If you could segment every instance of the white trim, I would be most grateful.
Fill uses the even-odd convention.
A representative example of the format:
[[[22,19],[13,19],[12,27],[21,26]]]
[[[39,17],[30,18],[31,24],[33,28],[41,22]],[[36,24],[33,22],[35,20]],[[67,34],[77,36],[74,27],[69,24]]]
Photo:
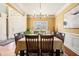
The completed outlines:
[[[68,3],[62,7],[55,15],[56,16],[61,12],[67,7],[71,4],[69,3]]]
[[[71,50],[78,55],[79,55],[79,52],[71,47],[69,47],[64,44],[65,46]],[[67,55],[67,54],[66,53],[66,55]]]
[[[70,34],[79,36],[79,34],[75,33],[65,32],[63,32],[61,33]]]
[[[79,50],[75,49],[74,46],[72,46],[71,42],[69,46],[66,41],[64,43],[64,45],[70,49],[74,52],[79,55]],[[75,38],[76,36],[76,39],[79,39],[79,34],[73,33],[64,32],[65,34],[69,36],[70,34],[70,37],[74,35]],[[65,38],[70,42],[71,41],[73,40],[69,38],[71,40],[69,40],[68,39],[68,38],[66,38],[66,37],[65,35]],[[76,42],[76,41],[75,40],[75,42]],[[73,43],[74,42],[72,42],[72,43]],[[77,46],[77,48],[78,48],[78,47]]]
[[[78,35],[79,35],[78,33],[77,33],[65,32],[57,31],[59,32],[67,34]]]
[[[24,15],[23,9],[22,11],[18,6],[17,7],[15,3],[9,3],[4,5],[9,5],[7,4],[11,5],[10,8],[11,6],[15,8],[13,9],[17,9],[15,10],[17,11],[21,14]]]
[[[78,55],[79,55],[79,51],[76,50],[71,47],[68,48],[70,49]]]

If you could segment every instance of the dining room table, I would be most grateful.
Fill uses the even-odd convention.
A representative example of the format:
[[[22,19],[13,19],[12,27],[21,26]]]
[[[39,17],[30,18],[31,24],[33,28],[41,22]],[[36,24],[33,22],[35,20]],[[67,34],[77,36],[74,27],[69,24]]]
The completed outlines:
[[[22,38],[17,41],[16,49],[15,47],[15,52],[17,55],[19,51],[24,50],[27,48],[26,41],[25,42],[25,37]],[[62,40],[58,39],[60,38],[54,37],[54,41],[53,46],[54,51],[56,51],[56,49],[59,49],[61,53],[63,50],[63,44]],[[40,38],[40,37],[39,36],[39,38]],[[39,41],[40,41],[40,40],[39,39]]]

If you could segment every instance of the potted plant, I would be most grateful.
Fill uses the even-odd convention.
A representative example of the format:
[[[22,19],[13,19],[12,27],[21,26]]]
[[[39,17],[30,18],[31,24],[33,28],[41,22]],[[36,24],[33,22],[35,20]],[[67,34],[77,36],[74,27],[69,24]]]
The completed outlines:
[[[27,28],[25,32],[25,34],[31,34],[31,32],[29,28]]]

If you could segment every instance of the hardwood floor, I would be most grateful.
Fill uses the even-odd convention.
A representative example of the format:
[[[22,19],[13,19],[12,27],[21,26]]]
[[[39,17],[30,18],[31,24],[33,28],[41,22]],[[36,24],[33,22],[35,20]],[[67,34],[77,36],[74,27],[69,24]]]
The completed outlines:
[[[13,42],[5,46],[0,46],[0,56],[15,56],[15,42]]]
[[[64,47],[64,53],[68,55],[69,56],[79,56],[77,54],[70,49],[65,46]]]

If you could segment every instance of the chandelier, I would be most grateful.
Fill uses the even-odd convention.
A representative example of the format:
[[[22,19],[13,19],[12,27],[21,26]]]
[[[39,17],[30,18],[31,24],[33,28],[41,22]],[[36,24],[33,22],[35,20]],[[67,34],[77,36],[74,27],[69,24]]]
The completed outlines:
[[[45,14],[42,14],[42,4],[40,2],[39,7],[39,14],[35,14],[35,10],[34,13],[34,17],[40,18],[43,17],[47,17],[49,15]]]

